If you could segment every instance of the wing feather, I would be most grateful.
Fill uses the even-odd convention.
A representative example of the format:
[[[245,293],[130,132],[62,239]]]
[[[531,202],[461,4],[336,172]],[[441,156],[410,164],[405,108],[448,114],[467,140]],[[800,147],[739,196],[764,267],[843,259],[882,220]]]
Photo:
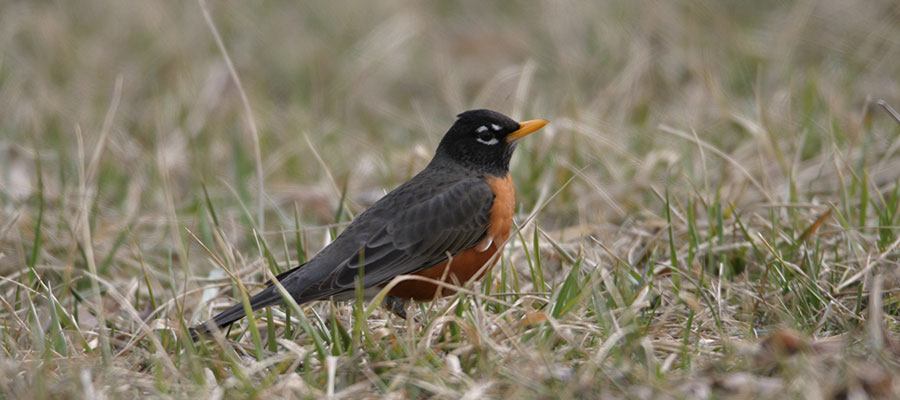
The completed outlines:
[[[365,244],[336,269],[331,283],[333,288],[343,287],[352,289],[360,266],[364,263],[365,286],[368,287],[383,283],[397,275],[412,273],[438,263],[478,243],[487,230],[490,222],[490,212],[494,196],[489,185],[481,179],[468,179],[457,183],[429,199],[420,202],[394,216],[386,225],[367,238]]]

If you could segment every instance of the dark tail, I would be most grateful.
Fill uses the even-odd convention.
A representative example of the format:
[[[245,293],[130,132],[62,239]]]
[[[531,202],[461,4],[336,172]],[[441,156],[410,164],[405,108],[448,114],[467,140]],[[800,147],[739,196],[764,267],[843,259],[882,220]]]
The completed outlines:
[[[215,326],[221,329],[241,319],[246,315],[244,309],[243,303],[238,303],[215,316],[212,319],[189,330],[192,337],[195,341],[200,335],[210,333]],[[282,296],[271,283],[267,288],[253,296],[249,300],[252,310],[255,311],[261,308],[282,303]],[[282,281],[289,275],[304,265],[300,265],[275,277],[278,281]]]

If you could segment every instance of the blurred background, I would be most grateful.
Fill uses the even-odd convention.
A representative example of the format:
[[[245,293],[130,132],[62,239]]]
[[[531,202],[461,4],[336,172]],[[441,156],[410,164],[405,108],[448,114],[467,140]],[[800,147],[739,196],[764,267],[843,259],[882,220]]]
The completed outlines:
[[[831,151],[832,144],[864,147],[888,144],[897,126],[878,111],[875,132],[860,132],[860,120],[870,115],[873,98],[900,104],[900,10],[895,2],[821,0],[790,2],[695,1],[587,2],[377,2],[371,3],[210,1],[209,9],[242,82],[259,129],[267,209],[299,204],[304,217],[321,224],[333,217],[337,198],[324,170],[328,168],[338,187],[348,184],[348,197],[362,206],[422,168],[456,114],[470,108],[490,107],[519,119],[546,118],[554,123],[522,144],[513,166],[523,204],[533,205],[540,176],[547,175],[554,190],[579,170],[581,174],[544,215],[563,224],[618,222],[653,198],[645,186],[685,175],[702,182],[697,144],[660,131],[660,123],[690,133],[732,155],[778,196],[778,176],[797,172],[803,161]],[[226,183],[254,210],[255,179],[252,138],[236,87],[197,2],[5,1],[0,16],[0,196],[8,212],[36,193],[35,157],[41,158],[47,197],[65,205],[66,186],[78,181],[78,129],[88,158],[96,147],[120,78],[122,87],[96,174],[98,218],[119,223],[165,212],[165,195],[156,189],[167,175],[173,200],[179,210],[197,201],[203,181],[214,197],[228,202],[236,200]],[[714,182],[746,183],[745,177],[714,156],[704,170]],[[761,194],[740,185],[728,185],[730,201]]]

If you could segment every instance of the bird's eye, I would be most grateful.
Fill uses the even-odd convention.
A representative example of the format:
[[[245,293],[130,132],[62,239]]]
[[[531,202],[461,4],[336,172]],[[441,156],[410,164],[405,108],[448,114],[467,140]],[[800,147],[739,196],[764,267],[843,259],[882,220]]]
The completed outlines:
[[[497,138],[492,134],[486,127],[481,127],[475,131],[477,135],[476,140],[481,143],[487,145],[493,145],[499,142]],[[482,130],[481,128],[486,128]]]

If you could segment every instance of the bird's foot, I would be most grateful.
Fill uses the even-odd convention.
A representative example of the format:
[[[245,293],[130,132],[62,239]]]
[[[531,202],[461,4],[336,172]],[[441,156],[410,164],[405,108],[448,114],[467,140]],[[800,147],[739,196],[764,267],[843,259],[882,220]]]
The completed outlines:
[[[385,307],[389,309],[392,313],[405,320],[407,319],[406,307],[407,303],[406,301],[396,297],[390,296],[386,296],[383,303]]]

